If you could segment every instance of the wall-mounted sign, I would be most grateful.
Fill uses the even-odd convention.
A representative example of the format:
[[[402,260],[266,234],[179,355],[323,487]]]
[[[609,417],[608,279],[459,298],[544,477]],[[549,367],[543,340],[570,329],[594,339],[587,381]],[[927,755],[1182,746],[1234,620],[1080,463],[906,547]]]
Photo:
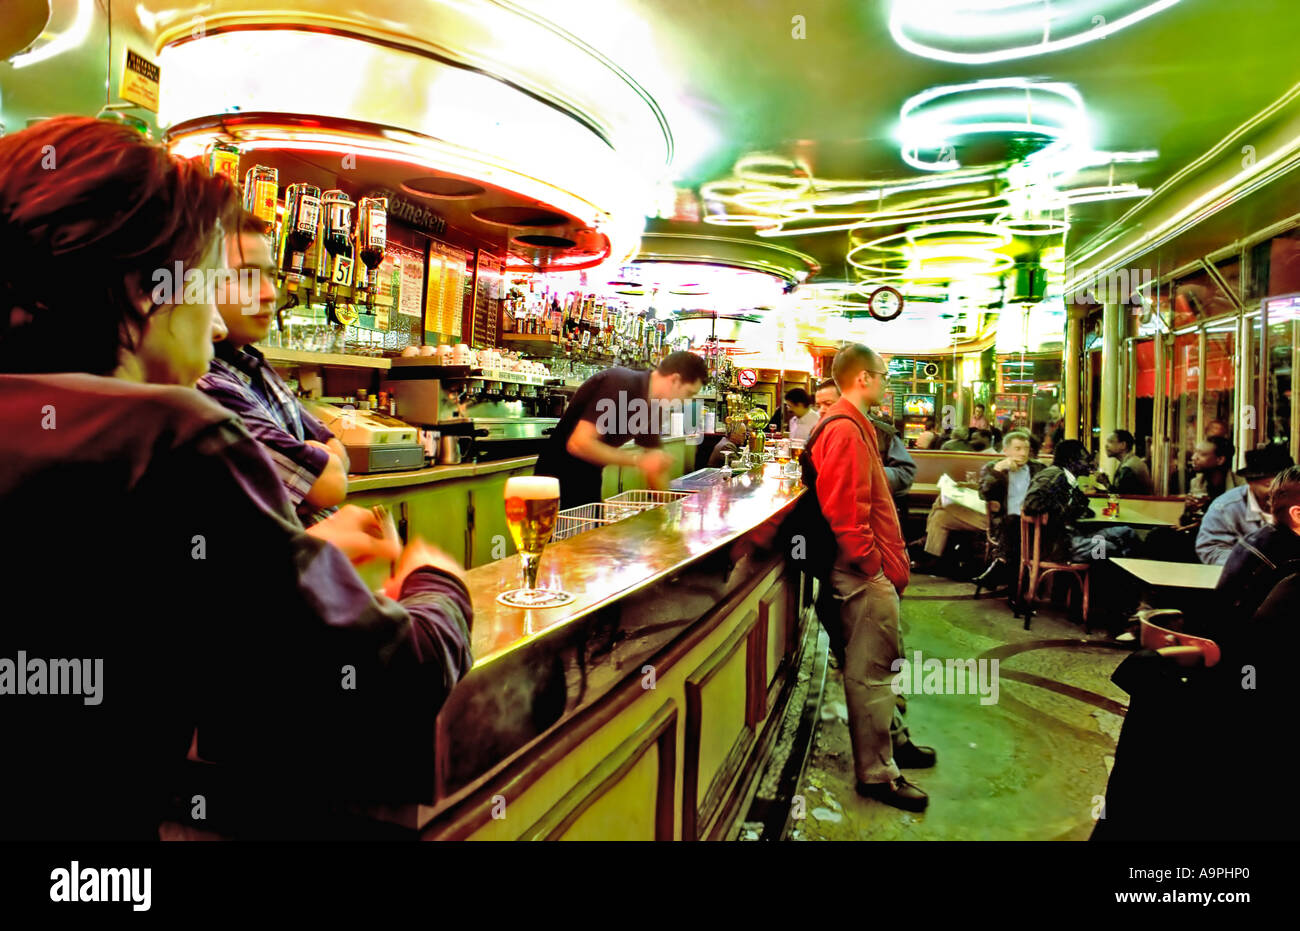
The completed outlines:
[[[757,382],[757,372],[752,369],[741,369],[738,373],[739,385],[743,388],[751,388],[755,386]]]
[[[411,227],[437,236],[446,232],[446,221],[442,216],[425,206],[387,189],[380,189],[372,192],[371,196],[386,197],[388,202],[388,217],[399,219]]]
[[[159,107],[160,67],[132,50],[127,49],[123,73],[120,83],[119,96],[146,109],[156,113]]]

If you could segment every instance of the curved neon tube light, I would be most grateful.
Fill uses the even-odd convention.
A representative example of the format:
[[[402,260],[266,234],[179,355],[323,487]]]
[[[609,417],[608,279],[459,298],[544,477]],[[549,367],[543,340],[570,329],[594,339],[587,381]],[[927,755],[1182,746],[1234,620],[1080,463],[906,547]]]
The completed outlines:
[[[14,68],[22,68],[44,61],[80,46],[88,36],[93,22],[95,9],[95,0],[79,0],[74,20],[67,29],[39,48],[13,56],[8,60]]]
[[[899,139],[901,156],[906,163],[921,171],[944,171],[960,168],[962,164],[954,157],[945,160],[925,161],[920,158],[921,151],[951,148],[954,139],[977,134],[1030,132],[1053,139],[1046,148],[1027,157],[1039,165],[1073,150],[1090,151],[1083,98],[1073,86],[1058,82],[1040,82],[1023,78],[984,80],[927,89],[906,100],[900,109]],[[1008,119],[1008,113],[1025,110],[1025,117]],[[944,100],[972,95],[974,99]],[[1045,117],[1052,122],[1039,122]]]
[[[1087,28],[1063,38],[1050,39],[1051,21],[1062,0],[1056,0],[1056,5],[1034,0],[1029,5],[1019,0],[973,4],[968,0],[894,0],[889,23],[891,35],[900,47],[918,56],[958,64],[986,64],[1034,56],[1076,47],[1104,38],[1175,5],[1180,0],[1155,0],[1120,18],[1096,24],[1090,10],[1078,14],[1087,18]],[[948,32],[953,39],[967,38],[976,30],[969,17],[959,15],[964,8],[976,16],[983,13],[987,19],[1001,14],[1007,26],[1017,22],[1025,33],[1033,28],[1043,36],[1041,42],[981,52],[959,52],[924,44],[908,36],[907,27],[922,23],[932,29],[935,23],[951,24]],[[1036,18],[1030,9],[1008,14],[1002,11],[1018,3],[1021,7],[1031,6],[1042,12]],[[985,34],[994,30],[986,27]]]

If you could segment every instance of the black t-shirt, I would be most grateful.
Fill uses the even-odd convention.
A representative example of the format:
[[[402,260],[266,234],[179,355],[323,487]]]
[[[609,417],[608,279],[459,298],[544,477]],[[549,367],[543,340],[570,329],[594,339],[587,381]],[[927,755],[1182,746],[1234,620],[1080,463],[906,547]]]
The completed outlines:
[[[558,477],[561,487],[561,508],[567,508],[598,501],[601,497],[602,466],[589,463],[570,454],[565,448],[579,421],[594,423],[603,443],[616,448],[631,440],[641,447],[656,448],[660,446],[660,407],[649,402],[649,372],[616,367],[601,372],[589,379],[578,389],[540,454],[534,474]]]

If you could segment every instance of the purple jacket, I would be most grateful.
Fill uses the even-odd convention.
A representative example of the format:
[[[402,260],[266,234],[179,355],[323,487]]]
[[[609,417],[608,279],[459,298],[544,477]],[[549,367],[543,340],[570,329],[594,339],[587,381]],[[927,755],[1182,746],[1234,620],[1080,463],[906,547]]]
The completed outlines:
[[[196,728],[199,754],[248,794],[275,799],[281,810],[319,802],[429,800],[433,785],[434,721],[451,688],[470,668],[471,599],[461,582],[430,568],[411,573],[397,602],[369,592],[341,550],[305,534],[267,457],[235,416],[191,388],[138,384],[84,374],[0,375],[0,560],[5,578],[0,636],[0,742],[10,759],[21,760],[0,800],[0,837],[152,837],[170,795],[188,802],[193,787],[180,772]],[[28,660],[102,660],[98,700],[92,705],[84,696],[41,694],[37,678],[25,695],[5,691],[5,660],[12,672],[20,651]]]

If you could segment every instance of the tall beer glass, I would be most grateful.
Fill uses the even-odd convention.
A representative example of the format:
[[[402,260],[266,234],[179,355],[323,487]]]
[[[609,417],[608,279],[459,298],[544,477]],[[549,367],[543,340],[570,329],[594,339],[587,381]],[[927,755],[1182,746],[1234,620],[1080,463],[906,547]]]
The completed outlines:
[[[554,607],[571,602],[574,597],[567,592],[537,588],[537,576],[541,553],[553,535],[559,509],[560,491],[558,479],[544,476],[518,476],[507,479],[504,493],[507,524],[520,557],[520,576],[521,588],[500,594],[497,599],[503,604],[525,608]]]

